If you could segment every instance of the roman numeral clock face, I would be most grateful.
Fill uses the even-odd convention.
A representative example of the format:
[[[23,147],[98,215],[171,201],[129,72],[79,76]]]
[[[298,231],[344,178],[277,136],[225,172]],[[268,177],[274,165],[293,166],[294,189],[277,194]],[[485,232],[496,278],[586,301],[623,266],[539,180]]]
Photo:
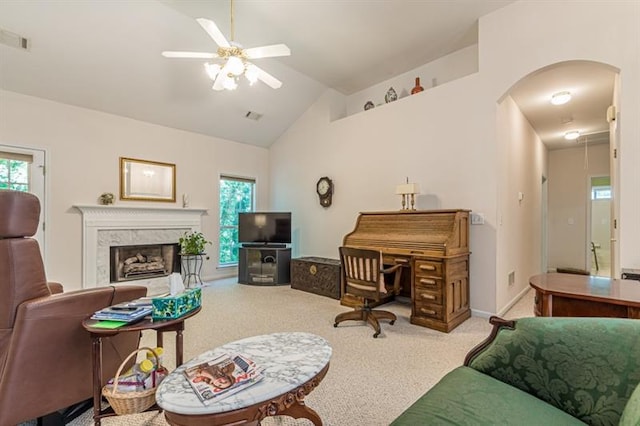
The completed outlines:
[[[316,191],[319,197],[319,201],[321,206],[325,207],[329,207],[332,202],[333,186],[332,180],[327,177],[321,177],[318,181],[316,187]]]

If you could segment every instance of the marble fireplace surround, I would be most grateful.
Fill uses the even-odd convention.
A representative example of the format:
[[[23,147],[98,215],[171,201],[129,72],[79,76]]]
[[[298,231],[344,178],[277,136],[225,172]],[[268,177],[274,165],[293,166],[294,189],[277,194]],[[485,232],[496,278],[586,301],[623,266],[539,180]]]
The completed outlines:
[[[110,285],[109,262],[109,248],[113,245],[129,245],[152,244],[177,243],[179,237],[187,231],[200,231],[202,215],[206,213],[206,209],[114,206],[77,205],[73,206],[82,212],[82,234],[83,238],[82,251],[82,288],[93,288],[101,286]],[[129,281],[125,283],[146,285],[151,288],[168,285],[168,277]]]

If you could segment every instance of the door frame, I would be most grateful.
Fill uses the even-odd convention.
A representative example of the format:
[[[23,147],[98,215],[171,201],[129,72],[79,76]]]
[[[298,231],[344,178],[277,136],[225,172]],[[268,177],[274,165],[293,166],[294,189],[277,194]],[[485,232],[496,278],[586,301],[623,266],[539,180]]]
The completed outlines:
[[[46,261],[47,245],[47,240],[45,232],[48,215],[48,204],[47,200],[48,188],[48,181],[46,172],[48,155],[47,150],[42,148],[28,147],[0,143],[0,150],[2,151],[20,154],[31,155],[33,160],[30,166],[30,171],[29,192],[37,196],[40,201],[41,207],[39,225],[36,233],[34,237],[40,245],[43,261]]]

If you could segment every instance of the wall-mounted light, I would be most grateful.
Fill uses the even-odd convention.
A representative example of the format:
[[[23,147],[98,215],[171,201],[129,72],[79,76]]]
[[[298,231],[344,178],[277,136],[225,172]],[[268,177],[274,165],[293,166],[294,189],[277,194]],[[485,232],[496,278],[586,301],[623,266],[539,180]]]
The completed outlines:
[[[568,140],[574,140],[580,137],[580,132],[576,130],[572,131],[570,131],[565,133],[564,138]]]
[[[554,105],[562,105],[570,101],[571,99],[571,93],[568,91],[561,91],[563,92],[558,92],[552,95],[550,102]]]

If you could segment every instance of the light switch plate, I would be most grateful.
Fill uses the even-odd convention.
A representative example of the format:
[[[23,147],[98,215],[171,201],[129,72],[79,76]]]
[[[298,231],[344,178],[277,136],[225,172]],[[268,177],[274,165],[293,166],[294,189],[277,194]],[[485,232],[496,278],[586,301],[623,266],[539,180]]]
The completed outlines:
[[[480,225],[484,224],[484,215],[481,213],[471,213],[471,224],[474,225]]]

